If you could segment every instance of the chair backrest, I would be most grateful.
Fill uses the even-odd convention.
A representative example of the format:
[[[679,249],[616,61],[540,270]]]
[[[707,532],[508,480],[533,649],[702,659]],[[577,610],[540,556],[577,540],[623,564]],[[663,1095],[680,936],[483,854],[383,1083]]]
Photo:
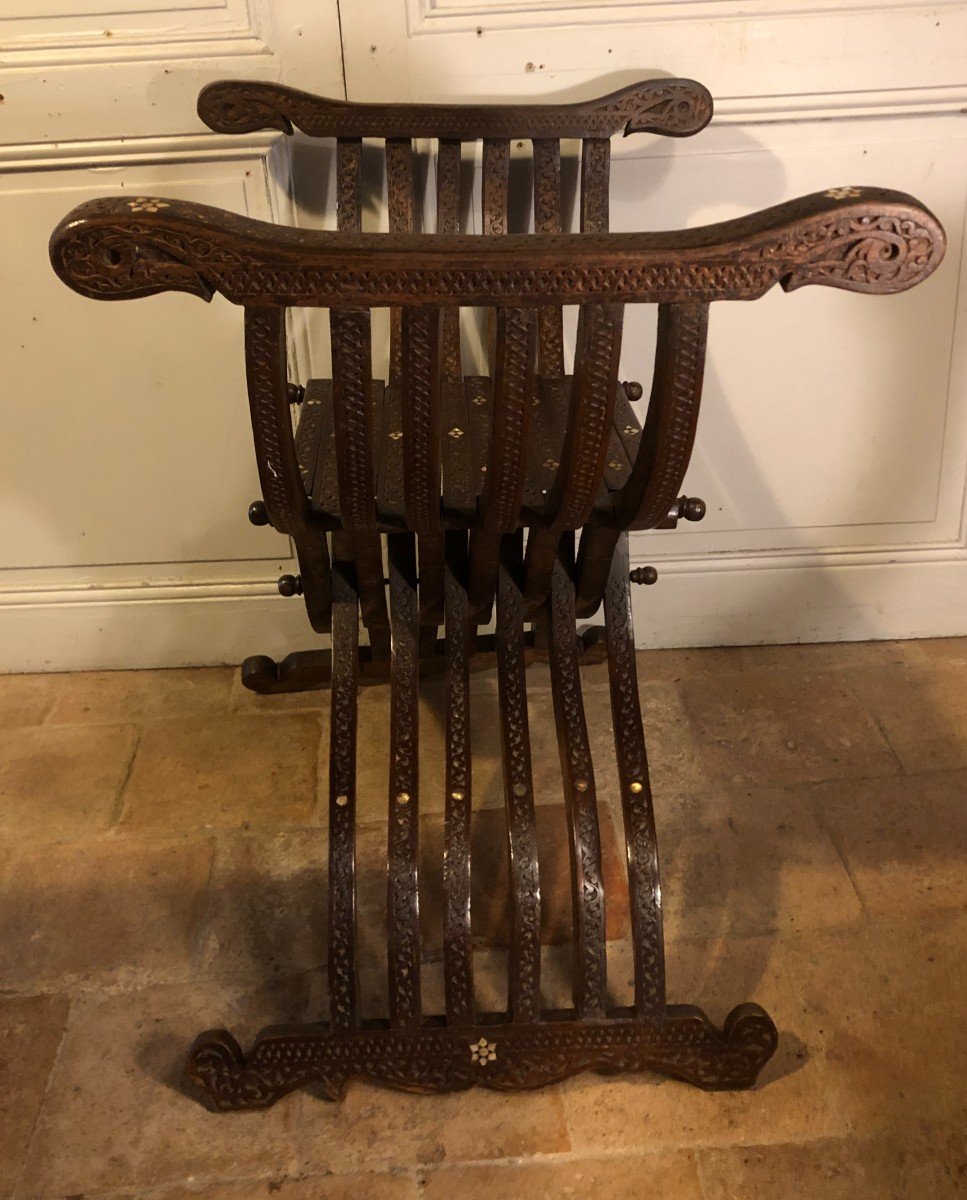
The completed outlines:
[[[590,523],[598,532],[581,540],[579,609],[600,599],[618,530],[655,527],[667,520],[688,464],[699,408],[709,304],[718,299],[754,299],[779,282],[786,290],[812,282],[872,294],[906,290],[931,273],[943,258],[944,234],[937,220],[909,195],[843,186],[718,225],[670,234],[608,234],[609,138],[618,131],[686,136],[704,127],[712,112],[707,90],[688,80],[659,80],[635,85],[595,101],[573,105],[461,106],[348,104],[262,83],[216,83],[202,90],[198,111],[214,130],[240,133],[271,127],[337,139],[338,233],[284,229],[199,206],[174,202],[94,201],[75,210],[54,232],[50,249],[56,270],[75,290],[105,299],[182,289],[209,298],[215,290],[246,308],[246,351],[250,404],[264,498],[272,525],[300,540],[319,528],[370,534],[382,528],[437,535],[445,526],[469,526],[491,541],[526,524],[532,527],[528,553],[529,600],[545,596],[560,534]],[[330,308],[338,513],[311,506],[302,478],[289,415],[284,310],[288,305]],[[477,504],[455,511],[445,505],[443,397],[461,385],[458,307],[491,307],[495,334],[484,485]],[[392,310],[390,386],[397,391],[402,429],[403,515],[379,510],[370,310],[383,307]],[[628,301],[659,304],[657,359],[648,414],[642,430],[617,384],[623,307]],[[385,138],[390,234],[360,234],[362,141]],[[533,143],[535,234],[507,235],[511,140]],[[414,138],[437,139],[437,233],[414,234]],[[482,237],[458,233],[461,143],[483,141]],[[581,233],[562,233],[561,138],[581,138]],[[579,305],[573,381],[564,379],[561,307]],[[544,476],[525,506],[528,457],[552,429],[554,449],[543,462]]]
[[[216,132],[236,133],[275,128],[291,133],[294,127],[313,137],[337,140],[337,214],[339,231],[356,233],[362,229],[362,138],[384,141],[389,232],[413,234],[419,201],[414,185],[414,138],[435,145],[436,233],[451,234],[474,231],[461,228],[461,146],[482,141],[482,179],[479,230],[486,235],[506,234],[512,201],[511,145],[532,146],[534,230],[552,235],[562,231],[561,138],[581,140],[580,227],[583,232],[608,231],[610,143],[613,134],[643,132],[683,138],[703,130],[713,115],[712,96],[699,82],[683,79],[658,79],[639,82],[602,97],[580,103],[503,105],[361,104],[320,97],[276,84],[223,80],[204,87],[198,101],[199,117]],[[562,377],[564,368],[561,309],[546,305],[537,315],[541,376]],[[461,376],[458,311],[450,307],[442,313],[443,371],[448,380]],[[399,384],[402,370],[401,312],[392,310],[389,384]]]

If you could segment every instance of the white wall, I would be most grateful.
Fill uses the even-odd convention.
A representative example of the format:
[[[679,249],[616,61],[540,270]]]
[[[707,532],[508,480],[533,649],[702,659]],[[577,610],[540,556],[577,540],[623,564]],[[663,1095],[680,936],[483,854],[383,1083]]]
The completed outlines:
[[[840,183],[876,184],[913,191],[945,222],[950,242],[946,264],[925,285],[897,298],[869,298],[816,289],[712,308],[707,396],[686,490],[709,502],[706,522],[635,538],[633,558],[659,566],[660,584],[636,591],[638,637],[649,644],[695,644],[967,633],[967,541],[963,516],[967,463],[967,344],[958,317],[967,175],[966,5],[760,3],[753,12],[732,0],[684,0],[616,5],[586,0],[341,0],[341,28],[335,0],[14,0],[1,12],[0,318],[5,436],[0,443],[4,538],[0,539],[0,669],[26,670],[235,661],[252,652],[278,653],[315,644],[299,603],[275,596],[275,577],[292,566],[284,539],[248,525],[244,509],[258,493],[244,394],[240,311],[173,294],[117,306],[89,302],[62,287],[46,264],[46,237],[63,212],[90,196],[120,191],[175,195],[275,220],[317,223],[327,187],[313,174],[326,161],[300,140],[208,134],[193,113],[196,90],[211,78],[269,77],[341,96],[343,57],[349,99],[585,97],[655,72],[693,76],[711,87],[718,112],[712,127],[690,141],[635,137],[613,145],[613,229],[693,226]],[[654,332],[653,313],[630,315],[622,375],[648,383]],[[301,373],[326,366],[318,346],[296,319],[292,350]],[[289,149],[296,155],[298,206],[287,199]]]

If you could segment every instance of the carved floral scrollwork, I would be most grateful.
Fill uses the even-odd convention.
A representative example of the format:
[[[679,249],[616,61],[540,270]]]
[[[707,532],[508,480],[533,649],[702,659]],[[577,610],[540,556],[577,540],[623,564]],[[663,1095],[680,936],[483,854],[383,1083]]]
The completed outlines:
[[[904,290],[929,274],[938,251],[937,238],[926,226],[913,219],[889,216],[861,216],[833,220],[823,227],[803,230],[803,236],[782,249],[806,260],[781,280],[782,286],[787,292],[808,284],[822,284],[861,292],[880,293]]]
[[[121,218],[116,227],[99,227],[81,228],[51,244],[51,262],[63,281],[80,293],[98,299],[127,299],[170,291],[181,291],[196,295],[207,301],[211,300],[215,290],[192,260],[190,251],[183,257],[170,248],[159,245],[155,229]]]

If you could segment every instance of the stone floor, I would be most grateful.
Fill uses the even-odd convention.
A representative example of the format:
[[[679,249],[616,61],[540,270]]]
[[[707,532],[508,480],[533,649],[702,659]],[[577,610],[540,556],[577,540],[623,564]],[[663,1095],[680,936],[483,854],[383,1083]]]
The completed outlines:
[[[942,1197],[967,1194],[967,916],[967,640],[641,653],[641,689],[650,740],[663,861],[670,1000],[701,1003],[717,1021],[739,1000],[766,1005],[781,1030],[780,1048],[757,1089],[743,1094],[705,1094],[659,1078],[581,1078],[533,1094],[411,1097],[354,1084],[341,1108],[299,1093],[261,1114],[212,1115],[180,1089],[181,1057],[196,1032],[229,1025],[244,1042],[264,1023],[306,1018],[324,1005],[325,695],[253,698],[227,669],[0,678],[0,1196],[309,1199],[625,1197],[812,1200]],[[506,918],[493,680],[474,677],[478,874],[474,908],[479,992],[484,1005],[500,1005]],[[546,674],[535,668],[529,680],[543,856],[547,998],[558,1003],[567,980],[562,948],[570,927],[565,832]],[[367,1003],[378,1012],[387,705],[384,687],[362,692],[361,938]],[[424,697],[423,889],[427,1007],[440,1006],[441,694],[432,684]],[[612,991],[628,996],[630,972],[616,821],[604,813]],[[586,693],[601,794],[614,794],[605,673],[589,667]]]

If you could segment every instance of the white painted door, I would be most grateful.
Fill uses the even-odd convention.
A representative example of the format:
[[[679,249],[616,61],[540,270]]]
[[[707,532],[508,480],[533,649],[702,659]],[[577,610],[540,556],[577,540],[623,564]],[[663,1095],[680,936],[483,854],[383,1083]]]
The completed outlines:
[[[246,507],[258,493],[244,385],[241,310],[219,300],[207,308],[169,294],[130,304],[97,304],[82,299],[57,281],[47,261],[46,242],[55,224],[73,206],[98,194],[171,195],[275,220],[290,221],[286,140],[275,135],[234,138],[211,134],[195,115],[195,97],[205,82],[222,77],[266,77],[338,96],[343,94],[336,0],[6,0],[0,10],[0,384],[4,428],[0,446],[0,670],[238,661],[247,653],[281,651],[310,639],[303,615],[277,597],[274,579],[291,565],[287,540],[246,522]]]
[[[713,125],[693,139],[677,141],[640,135],[613,144],[612,229],[662,229],[708,223],[839,184],[870,184],[910,191],[939,215],[950,237],[947,261],[921,288],[892,298],[854,296],[819,288],[712,307],[707,381],[696,449],[684,489],[709,503],[704,523],[634,537],[632,559],[657,565],[659,584],[636,590],[636,627],[641,644],[679,645],[893,637],[967,632],[967,555],[963,517],[967,460],[967,305],[958,310],[967,183],[967,4],[809,3],[771,0],[752,6],[733,0],[651,0],[617,5],[603,0],[374,0],[342,7],[348,99],[583,98],[656,74],[690,76],[708,85],[717,103]],[[642,380],[647,397],[654,341],[654,311],[636,309],[627,316],[622,378]]]
[[[640,136],[614,143],[613,229],[665,228],[727,217],[833,184],[877,184],[910,190],[941,216],[951,240],[946,263],[924,286],[897,298],[866,298],[817,289],[713,307],[706,402],[686,491],[709,502],[705,523],[636,538],[633,557],[659,566],[659,586],[636,591],[638,637],[646,644],[695,644],[967,633],[967,554],[963,521],[967,448],[967,338],[957,324],[967,177],[966,5],[767,0],[751,9],[735,0],[365,0],[272,0],[7,0],[0,14],[0,368],[4,434],[1,441],[0,670],[231,661],[313,645],[301,604],[276,597],[275,578],[292,565],[284,539],[246,523],[245,508],[258,493],[244,391],[240,311],[174,294],[114,306],[87,301],[60,285],[48,267],[45,241],[58,218],[84,198],[119,191],[173,195],[277,220],[315,223],[331,201],[326,157],[302,138],[214,136],[194,116],[196,91],[211,78],[271,78],[330,95],[354,99],[577,98],[653,74],[691,75],[711,87],[718,114],[709,130],[686,142]],[[650,380],[654,316],[643,309],[629,319],[623,378]],[[301,375],[326,368],[316,340],[296,320],[293,353]],[[295,171],[295,207],[287,199],[290,162]]]

